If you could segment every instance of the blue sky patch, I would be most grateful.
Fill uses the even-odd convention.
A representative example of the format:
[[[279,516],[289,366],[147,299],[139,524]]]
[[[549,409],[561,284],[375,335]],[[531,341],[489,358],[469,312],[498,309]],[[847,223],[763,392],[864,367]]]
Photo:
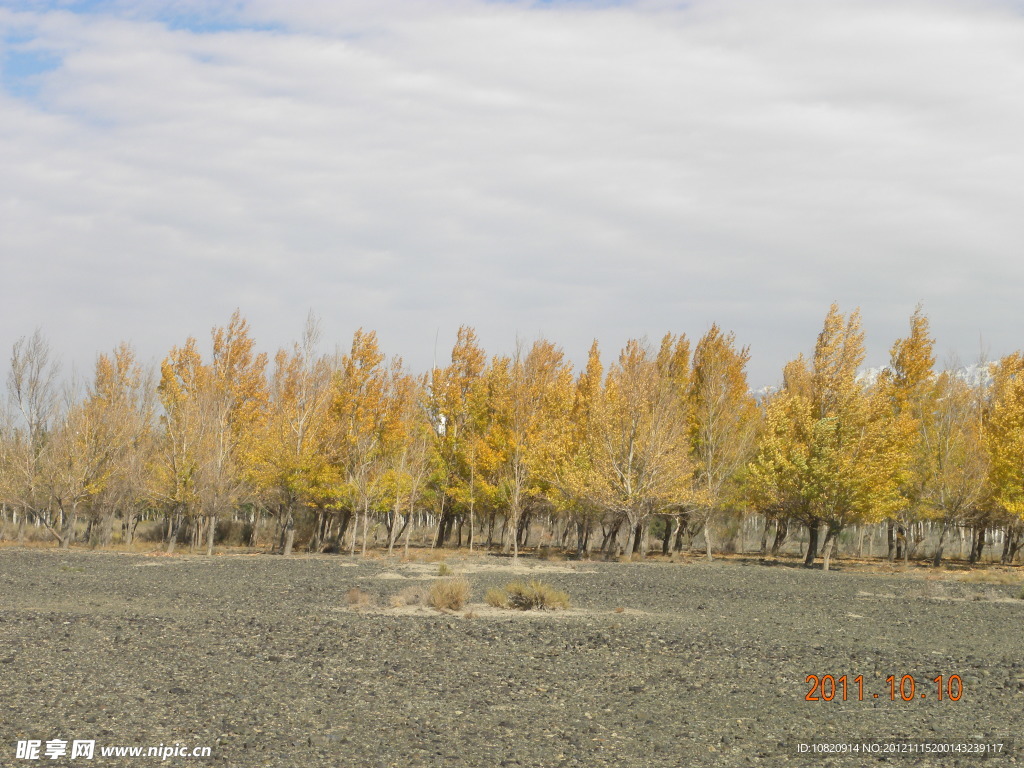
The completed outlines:
[[[43,76],[59,67],[61,63],[60,57],[47,51],[27,50],[5,47],[0,55],[0,81],[5,89],[16,97],[33,100],[37,97]]]

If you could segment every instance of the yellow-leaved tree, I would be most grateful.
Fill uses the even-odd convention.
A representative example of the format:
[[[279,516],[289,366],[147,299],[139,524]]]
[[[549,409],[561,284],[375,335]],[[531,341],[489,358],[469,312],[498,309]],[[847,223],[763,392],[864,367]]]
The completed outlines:
[[[152,475],[154,496],[163,504],[168,516],[168,552],[173,551],[182,523],[191,521],[191,547],[196,547],[205,536],[207,554],[212,554],[218,519],[250,498],[257,473],[258,439],[267,404],[266,354],[256,352],[247,322],[236,309],[226,326],[212,329],[212,353],[210,363],[204,363],[195,339],[190,337],[182,348],[173,348],[161,365],[161,377],[158,392],[163,410],[162,421],[164,432]]]
[[[592,393],[588,404],[591,447],[586,458],[589,489],[585,492],[588,502],[612,515],[612,532],[625,525],[627,533],[627,550],[633,553],[644,553],[647,522],[651,515],[686,503],[690,496],[692,469],[689,456],[686,385],[688,378],[688,346],[684,338],[668,335],[663,341],[659,353],[655,353],[642,341],[630,340],[607,372],[603,388]],[[604,543],[608,547],[615,534],[611,533]]]
[[[544,499],[552,442],[562,431],[572,403],[573,382],[571,367],[560,348],[547,340],[539,339],[525,352],[520,344],[513,358],[496,359],[492,361],[488,393],[490,406],[492,449],[503,458],[496,484],[507,509],[506,549],[511,549],[514,560],[518,557],[520,539],[523,532],[520,526],[529,501]]]
[[[1003,562],[1010,563],[1021,546],[1024,529],[1024,354],[1016,352],[1002,358],[999,362],[991,367],[992,381],[985,417],[985,434],[989,458],[991,463],[990,474],[992,501],[1007,521],[1007,534],[1002,557]],[[972,550],[972,563],[980,556],[980,543],[984,543],[984,531],[988,520],[982,520],[978,526],[978,541]]]
[[[334,378],[332,412],[336,432],[334,436],[336,460],[339,472],[339,495],[345,512],[353,516],[362,515],[362,555],[366,555],[370,512],[385,490],[382,482],[385,466],[384,445],[391,415],[386,406],[389,369],[384,363],[385,357],[379,348],[376,333],[359,329],[354,334],[350,353],[344,356]],[[350,552],[355,553],[358,524],[358,518],[351,534]],[[342,537],[348,522],[347,516],[342,523]]]
[[[817,558],[819,529],[824,524],[823,563],[826,570],[830,567],[832,548],[842,530],[850,524],[876,522],[893,513],[904,502],[899,490],[904,479],[911,425],[893,416],[889,403],[878,388],[868,389],[857,380],[857,370],[865,355],[858,311],[844,317],[833,303],[817,341],[811,368],[801,358],[787,365],[784,386],[766,405],[765,424],[756,457],[750,467],[751,484],[763,504],[780,508],[808,526],[809,540],[805,561],[808,566]]]
[[[314,509],[316,513],[311,551],[321,551],[330,539],[333,520],[330,509],[336,477],[330,461],[331,411],[331,378],[334,367],[332,359],[319,354],[319,321],[310,314],[301,339],[290,352],[282,349],[276,354],[269,386],[269,398],[266,415],[254,451],[255,481],[265,501],[276,513],[281,534],[278,544],[283,554],[290,555],[294,544],[296,517],[301,509]],[[254,514],[250,543],[255,545],[258,519]]]
[[[436,547],[443,546],[456,527],[458,543],[462,538],[462,520],[469,516],[470,548],[473,544],[474,527],[473,520],[483,487],[479,469],[480,445],[487,418],[485,371],[487,367],[486,355],[479,343],[475,330],[468,326],[460,326],[448,366],[432,370],[428,390],[428,411],[433,423],[433,451],[436,468],[435,483],[439,515],[438,526],[433,542]]]
[[[904,421],[909,428],[907,443],[907,469],[900,487],[904,502],[896,512],[888,527],[888,554],[890,561],[897,556],[901,547],[904,560],[908,560],[923,537],[910,534],[920,520],[935,520],[941,527],[932,562],[937,568],[941,563],[945,539],[952,526],[963,523],[981,504],[986,493],[988,464],[982,432],[982,402],[978,390],[953,373],[935,374],[934,341],[930,336],[928,320],[919,306],[910,318],[910,334],[892,346],[890,365],[879,378],[878,387],[889,400],[894,418]]]
[[[726,334],[713,324],[695,347],[689,389],[690,438],[694,468],[694,496],[699,502],[700,521],[703,525],[707,559],[712,559],[711,522],[715,516],[738,506],[741,500],[740,475],[752,456],[759,414],[755,400],[749,390],[746,374],[749,349],[737,349],[734,334]]]

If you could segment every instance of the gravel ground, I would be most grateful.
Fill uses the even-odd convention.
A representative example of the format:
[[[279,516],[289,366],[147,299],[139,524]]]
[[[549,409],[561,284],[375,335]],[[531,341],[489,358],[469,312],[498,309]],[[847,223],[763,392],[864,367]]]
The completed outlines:
[[[0,765],[30,765],[14,754],[17,740],[94,739],[99,746],[175,744],[212,747],[210,758],[170,757],[162,764],[218,766],[628,766],[872,765],[879,756],[798,756],[800,742],[846,743],[889,739],[998,741],[1020,736],[1024,719],[1024,600],[1016,599],[1022,587],[926,580],[920,572],[880,574],[843,570],[828,572],[756,563],[590,563],[522,561],[521,573],[511,574],[509,560],[493,557],[447,562],[472,582],[472,615],[388,607],[391,595],[436,577],[438,565],[334,556],[285,559],[271,556],[167,557],[7,548],[0,550]],[[484,608],[484,591],[515,576],[535,576],[571,594],[570,611],[525,614]],[[806,701],[808,674],[864,677],[864,701],[850,682],[849,700]],[[159,758],[102,758],[43,760],[35,764],[155,765]],[[937,701],[933,678],[958,674],[964,682],[961,701]],[[915,699],[891,701],[886,676],[915,676]],[[901,765],[977,765],[979,757],[892,758]],[[354,610],[345,598],[352,586],[374,595],[375,605]],[[1024,761],[1012,748],[993,762],[1008,765]]]

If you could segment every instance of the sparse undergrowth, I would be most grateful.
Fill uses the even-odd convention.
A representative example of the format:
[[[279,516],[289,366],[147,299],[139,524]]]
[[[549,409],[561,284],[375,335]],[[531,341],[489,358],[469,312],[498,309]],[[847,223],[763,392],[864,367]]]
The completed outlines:
[[[532,580],[528,582],[517,581],[510,583],[503,588],[495,588],[488,590],[485,596],[485,602],[492,607],[521,610],[546,610],[565,609],[569,607],[569,597],[567,593],[556,589],[538,580]]]
[[[430,606],[440,610],[459,610],[467,603],[470,593],[470,583],[464,578],[446,578],[435,581],[430,587],[427,601]]]
[[[419,586],[409,586],[392,596],[389,601],[392,607],[397,608],[408,606],[414,606],[426,604],[430,595],[425,587]]]
[[[347,591],[345,598],[349,606],[354,608],[367,607],[373,604],[374,600],[372,594],[357,587],[353,587]]]
[[[978,569],[969,571],[958,577],[958,581],[969,583],[975,583],[1005,585],[1021,584],[1022,578],[1018,573],[1001,570],[984,570]]]

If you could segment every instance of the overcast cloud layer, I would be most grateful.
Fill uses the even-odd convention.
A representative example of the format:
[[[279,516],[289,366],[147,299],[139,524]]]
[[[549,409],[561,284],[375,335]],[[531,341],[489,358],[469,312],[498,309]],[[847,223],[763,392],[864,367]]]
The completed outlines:
[[[872,364],[881,364],[917,302],[923,302],[943,353],[1003,355],[1024,345],[1021,322],[1024,164],[1024,15],[1011,2],[819,2],[703,0],[687,3],[543,3],[393,0],[304,2],[242,0],[220,6],[199,2],[0,3],[0,304],[0,349],[41,325],[61,355],[86,369],[96,352],[129,338],[147,360],[192,335],[204,339],[239,306],[267,350],[295,340],[309,308],[322,315],[329,344],[346,343],[359,325],[378,330],[386,353],[402,354],[417,370],[429,367],[437,332],[442,357],[461,322],[476,326],[489,352],[509,352],[517,339],[547,335],[579,362],[595,335],[610,357],[628,337],[682,331],[696,338],[715,321],[752,347],[751,385],[775,383],[786,360],[810,349],[830,302],[863,310]]]

